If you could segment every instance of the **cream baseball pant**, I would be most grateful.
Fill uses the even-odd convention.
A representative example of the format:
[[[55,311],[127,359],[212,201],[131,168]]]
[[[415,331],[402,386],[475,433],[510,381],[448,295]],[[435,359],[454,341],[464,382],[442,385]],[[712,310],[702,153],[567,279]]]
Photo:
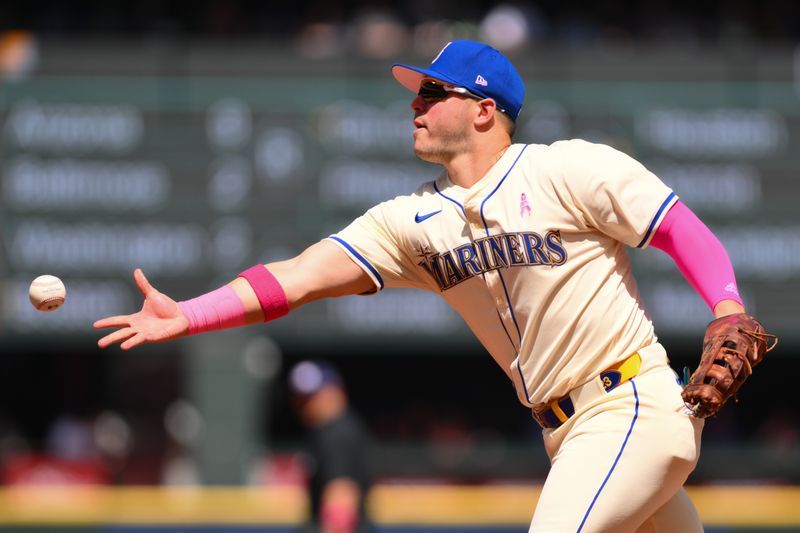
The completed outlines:
[[[635,378],[605,393],[600,383],[590,382],[571,394],[576,413],[558,428],[542,430],[545,447],[551,462],[551,468],[539,498],[529,531],[533,533],[594,533],[603,532],[626,533],[691,533],[704,531],[698,513],[682,486],[698,461],[703,421],[686,413],[676,375],[668,365],[665,350],[659,343],[638,351],[642,357],[642,367]]]

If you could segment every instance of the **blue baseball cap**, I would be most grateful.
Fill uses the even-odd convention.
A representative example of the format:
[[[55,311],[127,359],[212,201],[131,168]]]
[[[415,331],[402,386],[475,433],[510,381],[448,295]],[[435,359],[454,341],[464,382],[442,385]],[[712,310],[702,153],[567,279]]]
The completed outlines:
[[[456,40],[446,44],[427,69],[401,64],[393,64],[392,72],[397,81],[416,94],[423,78],[431,78],[467,89],[478,96],[494,99],[498,107],[504,110],[515,121],[521,109],[525,93],[524,82],[514,66],[501,52],[483,43],[466,40]]]
[[[301,396],[309,396],[314,394],[325,387],[330,385],[343,386],[342,378],[336,368],[331,364],[325,361],[317,360],[305,360],[295,365],[290,372],[288,380],[290,389],[293,394]]]

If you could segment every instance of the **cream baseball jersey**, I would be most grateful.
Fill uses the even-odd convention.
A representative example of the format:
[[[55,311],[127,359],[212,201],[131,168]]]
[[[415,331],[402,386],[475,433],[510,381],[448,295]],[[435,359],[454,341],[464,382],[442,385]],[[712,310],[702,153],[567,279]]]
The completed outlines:
[[[608,146],[570,139],[549,145],[512,144],[479,182],[468,189],[452,184],[445,172],[413,193],[378,204],[329,239],[336,243],[371,277],[378,291],[386,287],[409,287],[437,292],[457,311],[515,385],[520,402],[529,406],[558,398],[639,349],[656,341],[653,327],[641,303],[625,246],[646,247],[656,228],[677,197],[665,184],[634,159]]]

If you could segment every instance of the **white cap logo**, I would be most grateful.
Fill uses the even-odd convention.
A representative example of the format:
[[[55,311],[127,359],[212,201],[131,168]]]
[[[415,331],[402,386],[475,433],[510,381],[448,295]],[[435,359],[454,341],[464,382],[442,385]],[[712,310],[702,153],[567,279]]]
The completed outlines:
[[[483,86],[488,86],[488,82],[487,81],[483,76],[479,74],[476,79],[475,82],[475,84]]]

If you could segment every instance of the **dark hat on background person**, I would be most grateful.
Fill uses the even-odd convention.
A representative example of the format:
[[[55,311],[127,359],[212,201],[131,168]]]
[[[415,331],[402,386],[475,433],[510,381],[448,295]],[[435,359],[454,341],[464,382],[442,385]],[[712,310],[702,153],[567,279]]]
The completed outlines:
[[[432,78],[456,86],[465,88],[479,96],[493,99],[496,103],[512,120],[516,120],[522,107],[525,93],[524,82],[515,67],[501,52],[486,44],[467,40],[456,40],[446,44],[427,69],[404,64],[393,64],[392,72],[397,81],[414,93],[418,92],[422,78]]]
[[[332,364],[325,361],[317,360],[305,360],[296,364],[289,373],[288,380],[289,389],[293,395],[300,396],[309,396],[316,393],[325,387],[331,385],[342,387],[343,383],[341,376],[337,370]]]

